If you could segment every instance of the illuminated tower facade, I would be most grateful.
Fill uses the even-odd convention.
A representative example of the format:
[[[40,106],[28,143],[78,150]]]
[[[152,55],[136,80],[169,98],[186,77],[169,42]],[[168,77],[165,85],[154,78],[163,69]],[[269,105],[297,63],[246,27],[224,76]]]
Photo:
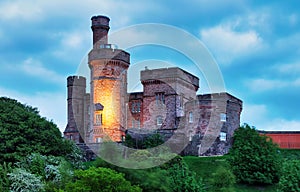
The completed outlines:
[[[88,62],[91,73],[91,87],[90,123],[91,121],[90,127],[89,142],[100,142],[106,136],[115,141],[121,141],[126,121],[125,118],[125,103],[127,99],[127,70],[130,64],[130,57],[129,53],[119,49],[114,45],[108,43],[108,39],[109,23],[110,19],[105,16],[95,16],[91,18],[93,35],[93,47],[88,56]]]

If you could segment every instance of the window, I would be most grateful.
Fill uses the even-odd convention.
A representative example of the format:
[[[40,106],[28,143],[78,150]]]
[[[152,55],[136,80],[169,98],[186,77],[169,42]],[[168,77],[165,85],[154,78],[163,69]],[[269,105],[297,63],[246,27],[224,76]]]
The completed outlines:
[[[220,132],[220,141],[226,141],[226,133],[224,132]]]
[[[131,106],[131,110],[133,114],[134,113],[136,112],[136,106],[135,108],[136,104],[134,101]]]
[[[70,140],[73,140],[73,135],[71,134],[70,136]]]
[[[227,118],[225,113],[221,113],[220,116],[220,121],[225,122],[226,122],[226,120]]]
[[[140,120],[138,118],[136,121],[136,127],[140,129]]]
[[[193,113],[191,112],[189,112],[189,123],[192,123],[193,121]]]
[[[102,142],[102,138],[98,137],[97,139],[96,137],[96,143],[101,143]]]
[[[182,94],[178,97],[179,99],[179,107],[183,107],[183,95]]]
[[[141,110],[141,102],[139,101],[133,101],[131,107],[132,114],[133,113],[139,113]]]
[[[162,116],[157,116],[157,125],[162,125],[163,121]]]
[[[96,126],[97,125],[102,125],[102,114],[96,114],[95,119]]]
[[[140,130],[140,119],[138,118],[137,120],[133,119],[132,120],[132,128],[139,128]]]
[[[164,93],[156,93],[155,96],[156,100],[156,104],[158,105],[162,105],[165,104],[165,97]]]
[[[141,111],[141,102],[139,100],[136,104],[136,111],[139,112]]]

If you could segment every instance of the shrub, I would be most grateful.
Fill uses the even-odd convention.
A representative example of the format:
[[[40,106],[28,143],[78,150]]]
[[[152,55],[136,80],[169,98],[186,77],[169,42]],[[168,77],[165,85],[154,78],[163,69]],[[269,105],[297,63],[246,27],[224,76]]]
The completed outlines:
[[[9,178],[11,182],[10,190],[13,192],[30,192],[35,191],[37,192],[44,191],[44,185],[41,180],[41,177],[34,174],[32,174],[23,169],[19,168],[17,168],[13,170],[13,172],[8,174]]]
[[[235,182],[235,177],[233,173],[228,169],[227,169],[224,167],[219,167],[216,172],[212,174],[212,178],[211,178],[210,182],[212,186],[212,190],[215,191],[225,191],[223,192],[233,191],[233,185],[234,185],[236,181]]]
[[[125,181],[124,175],[108,168],[100,168],[90,167],[89,169],[85,170],[79,170],[75,171],[75,178],[76,178],[75,182],[71,182],[67,183],[66,191],[73,192],[108,192],[139,192],[142,190],[137,186],[132,186],[130,182],[126,180]]]
[[[287,161],[283,163],[283,169],[281,177],[279,183],[279,191],[282,192],[299,192],[300,190],[300,160],[290,160],[292,161]]]
[[[271,184],[279,182],[281,167],[281,158],[278,147],[273,143],[271,139],[265,136],[259,134],[252,126],[252,129],[249,125],[245,124],[236,131],[234,135],[234,142],[232,147],[230,151],[230,156],[229,161],[233,172],[238,182],[252,184]]]

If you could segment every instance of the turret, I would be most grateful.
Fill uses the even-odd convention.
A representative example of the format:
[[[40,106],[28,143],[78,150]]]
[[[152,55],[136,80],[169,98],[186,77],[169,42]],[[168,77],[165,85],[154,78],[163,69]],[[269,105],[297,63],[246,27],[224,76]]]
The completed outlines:
[[[84,126],[84,121],[83,117],[84,109],[84,99],[86,92],[86,80],[84,77],[78,76],[69,76],[67,79],[67,83],[68,95],[67,93],[68,112],[67,117],[68,115],[68,123],[66,128],[64,132],[64,137],[68,139],[72,140],[77,143],[83,143],[82,136],[83,138],[84,130],[83,132]]]
[[[93,32],[93,47],[95,48],[99,48],[100,46],[108,43],[108,34],[109,28],[110,30],[109,23],[110,19],[108,17],[104,16],[94,16],[91,18],[92,24],[91,28]]]

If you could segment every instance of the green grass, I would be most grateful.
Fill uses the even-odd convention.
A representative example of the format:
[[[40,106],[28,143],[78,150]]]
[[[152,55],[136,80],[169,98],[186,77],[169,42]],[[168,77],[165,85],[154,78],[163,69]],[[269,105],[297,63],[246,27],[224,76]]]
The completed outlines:
[[[210,183],[210,178],[215,171],[220,167],[229,167],[229,165],[227,161],[226,162],[227,156],[213,157],[203,157],[185,156],[187,157],[183,157],[184,161],[186,162],[190,169],[194,171],[196,173],[197,179],[202,178],[207,188],[209,189]],[[250,185],[236,184],[234,187],[234,191],[237,192],[255,192],[259,191],[272,192],[276,191],[276,186],[274,185],[261,186],[257,185]]]

